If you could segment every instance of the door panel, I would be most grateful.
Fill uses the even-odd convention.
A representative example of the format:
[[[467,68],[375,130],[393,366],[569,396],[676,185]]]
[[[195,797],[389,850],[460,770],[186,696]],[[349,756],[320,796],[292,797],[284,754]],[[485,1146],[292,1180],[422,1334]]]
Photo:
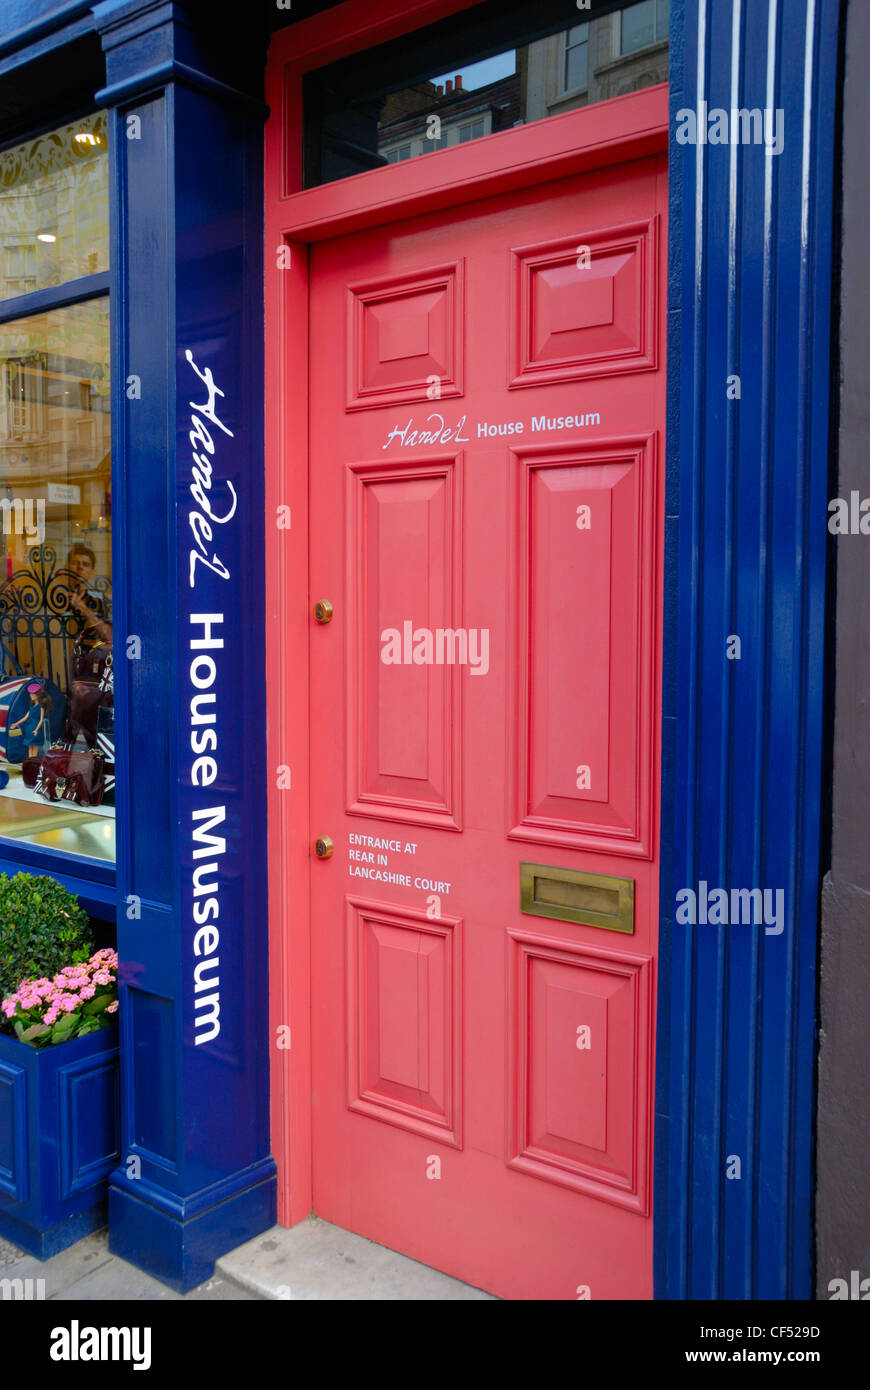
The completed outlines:
[[[383,663],[380,633],[393,629],[404,643],[406,612],[427,613],[435,630],[459,627],[459,587],[461,478],[459,459],[441,457],[399,465],[349,466],[347,496],[349,527],[347,555],[355,566],[348,613],[353,637],[348,694],[349,804],[358,814],[385,815],[407,823],[443,824],[457,828],[461,745],[453,734],[459,717],[460,666]]]
[[[311,601],[335,605],[330,623],[311,622],[311,835],[332,837],[335,853],[311,864],[313,1195],[317,1214],[500,1295],[515,1298],[648,1298],[652,1293],[650,1191],[657,891],[658,675],[662,517],[664,160],[653,157],[318,244],[311,253]],[[523,874],[537,896],[520,908]]]
[[[514,466],[519,478],[519,544],[515,565],[517,602],[512,630],[517,646],[514,661],[518,673],[516,822],[511,835],[570,847],[613,848],[618,852],[649,857],[650,835],[649,765],[652,743],[653,678],[651,609],[654,586],[654,435],[640,439],[516,452]]]

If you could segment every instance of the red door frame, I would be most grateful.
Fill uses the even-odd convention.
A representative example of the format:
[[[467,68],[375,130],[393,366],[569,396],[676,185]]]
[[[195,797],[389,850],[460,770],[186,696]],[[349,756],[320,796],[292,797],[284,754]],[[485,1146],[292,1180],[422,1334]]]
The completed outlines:
[[[266,94],[271,113],[265,133],[265,435],[266,513],[265,517],[267,722],[271,766],[268,809],[272,1146],[279,1168],[278,1221],[287,1227],[305,1218],[312,1210],[309,860],[308,644],[310,625],[308,582],[308,243],[667,150],[668,92],[666,83],[596,106],[582,108],[411,161],[311,189],[302,190],[302,77],[309,71],[469,8],[469,0],[351,0],[277,33],[270,44]]]

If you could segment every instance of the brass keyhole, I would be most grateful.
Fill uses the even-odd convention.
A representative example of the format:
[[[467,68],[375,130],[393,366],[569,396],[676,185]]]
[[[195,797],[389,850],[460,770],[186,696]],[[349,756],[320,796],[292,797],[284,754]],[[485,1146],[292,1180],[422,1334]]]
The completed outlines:
[[[331,857],[334,851],[334,844],[330,836],[326,835],[317,838],[314,844],[315,852],[318,858],[325,859]]]
[[[314,608],[314,615],[318,623],[323,624],[329,623],[332,619],[334,611],[332,603],[328,600],[322,600],[317,602]]]

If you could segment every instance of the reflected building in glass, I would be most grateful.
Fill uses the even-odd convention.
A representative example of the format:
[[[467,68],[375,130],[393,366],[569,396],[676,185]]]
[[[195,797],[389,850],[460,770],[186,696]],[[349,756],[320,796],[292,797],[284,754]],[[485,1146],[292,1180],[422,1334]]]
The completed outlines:
[[[99,113],[0,153],[0,231],[3,275],[0,286],[0,642],[0,836],[104,860],[114,860],[110,416],[109,383],[109,303],[104,282],[108,264],[108,164],[105,114]],[[55,306],[33,314],[34,294]]]
[[[391,164],[665,82],[668,76],[668,0],[642,0],[624,11],[570,25],[556,33],[510,50],[446,77],[434,77],[386,95],[378,119],[378,153]]]
[[[392,75],[346,72],[335,86],[328,82],[306,90],[305,185],[312,186],[438,151],[668,81],[668,38],[669,0],[640,0],[626,9],[578,23],[576,11],[554,32],[465,65],[460,58],[446,74],[441,69],[394,87]]]

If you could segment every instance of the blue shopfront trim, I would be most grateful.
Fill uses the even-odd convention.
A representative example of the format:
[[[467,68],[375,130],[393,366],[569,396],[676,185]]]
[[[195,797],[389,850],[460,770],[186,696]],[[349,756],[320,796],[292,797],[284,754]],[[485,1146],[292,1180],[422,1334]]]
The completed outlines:
[[[238,754],[238,729],[262,727],[264,697],[262,173],[263,107],[211,71],[180,7],[106,3],[94,7],[107,58],[106,83],[97,100],[110,106],[112,265],[113,450],[119,460],[116,514],[126,519],[115,533],[116,631],[139,638],[140,655],[120,663],[116,681],[116,802],[123,833],[118,848],[118,946],[121,964],[123,1159],[110,1178],[110,1248],[181,1290],[208,1278],[217,1256],[275,1223],[277,1170],[270,1154],[265,833],[267,750],[258,738]],[[131,373],[142,383],[135,401],[124,390]]]
[[[182,1291],[207,1277],[219,1255],[275,1223],[276,1169],[270,1154],[265,837],[266,748],[254,738],[241,759],[237,729],[263,727],[264,669],[263,519],[262,82],[265,36],[233,31],[216,43],[212,14],[195,17],[182,5],[139,0],[59,6],[37,1],[26,10],[27,29],[0,37],[0,70],[15,84],[28,69],[62,73],[72,114],[90,104],[109,108],[111,272],[0,306],[0,321],[109,292],[111,320],[113,546],[117,863],[113,866],[10,841],[0,844],[0,868],[50,873],[75,891],[94,916],[116,915],[120,959],[121,1141],[109,1196],[110,1247]],[[191,704],[210,668],[197,657],[215,658],[216,718],[192,721]],[[10,133],[45,125],[48,116],[34,96]],[[71,80],[65,55],[92,56],[101,42],[106,58]],[[204,549],[210,525],[216,535],[190,587],[191,548]],[[218,747],[192,752],[192,733],[215,733]],[[207,467],[192,457],[191,430]],[[219,521],[237,497],[231,526]]]
[[[0,1034],[0,1234],[41,1259],[57,1253],[88,1233],[105,1225],[107,1206],[106,1178],[119,1157],[118,1030],[114,1026],[73,1041],[39,1050]]]
[[[657,1297],[684,1299],[804,1299],[812,1296],[815,1027],[823,740],[832,250],[840,0],[795,0],[784,7],[766,0],[671,0],[671,130],[682,108],[781,108],[786,142],[777,156],[751,146],[670,144],[669,391],[663,722],[662,858],[656,1126],[655,1255]],[[775,937],[759,926],[686,926],[676,922],[675,893],[700,883],[784,890],[786,931]],[[725,655],[732,636],[741,638],[740,659]],[[740,397],[726,394],[731,374],[740,376]]]
[[[59,3],[55,0],[4,0],[3,20],[8,32],[0,39],[0,58],[10,58],[10,65],[14,62],[29,61],[49,50],[93,31],[92,0],[73,0],[69,3]]]

